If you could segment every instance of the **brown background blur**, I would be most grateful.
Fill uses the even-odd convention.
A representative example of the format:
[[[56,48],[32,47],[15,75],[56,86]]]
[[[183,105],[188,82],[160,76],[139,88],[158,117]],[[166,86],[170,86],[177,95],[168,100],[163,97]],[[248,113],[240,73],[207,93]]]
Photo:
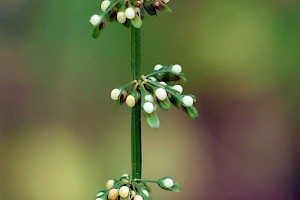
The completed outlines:
[[[196,106],[200,111],[200,118],[193,122],[185,114],[173,108],[168,112],[158,111],[162,127],[157,131],[152,130],[143,122],[143,178],[154,179],[166,175],[174,177],[182,186],[182,192],[178,194],[162,191],[153,185],[152,199],[259,200],[300,200],[300,150],[299,145],[300,87],[300,5],[298,0],[246,0],[172,1],[168,4],[173,8],[173,15],[159,13],[158,18],[146,16],[142,29],[143,73],[149,73],[157,63],[169,64],[180,63],[189,81],[184,86],[185,93],[194,93],[198,98]],[[130,81],[130,31],[117,23],[109,24],[102,32],[99,40],[91,39],[89,17],[99,9],[100,1],[70,0],[52,0],[48,1],[30,0],[0,0],[0,200],[92,200],[108,178],[118,178],[121,174],[130,172],[130,110],[125,106],[116,109],[110,98],[110,89]]]

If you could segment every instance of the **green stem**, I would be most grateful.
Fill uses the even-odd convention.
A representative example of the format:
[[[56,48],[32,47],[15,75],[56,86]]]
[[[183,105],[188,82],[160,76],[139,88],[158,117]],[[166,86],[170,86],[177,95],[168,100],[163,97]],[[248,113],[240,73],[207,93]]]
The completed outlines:
[[[141,108],[138,104],[136,106],[132,108],[131,115],[131,157],[132,177],[135,178],[141,178],[142,164],[142,159],[141,136]],[[133,80],[137,80],[140,78],[141,74],[141,38],[140,29],[137,29],[131,25],[131,71]]]

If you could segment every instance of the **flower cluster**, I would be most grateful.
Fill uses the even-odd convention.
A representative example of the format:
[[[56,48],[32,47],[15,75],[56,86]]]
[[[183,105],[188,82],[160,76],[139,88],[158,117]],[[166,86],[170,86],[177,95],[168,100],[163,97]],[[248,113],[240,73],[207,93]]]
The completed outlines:
[[[122,24],[126,27],[129,27],[131,23],[135,28],[140,28],[142,24],[143,17],[143,10],[145,10],[151,15],[156,15],[158,10],[172,12],[166,4],[170,1],[168,0],[103,0],[100,6],[101,10],[98,14],[94,14],[90,19],[90,22],[93,26],[92,36],[95,38],[99,37],[100,33],[100,30],[104,28],[107,22],[111,22],[116,21]]]
[[[106,189],[104,190],[99,191],[99,192],[96,197],[96,200],[115,200],[119,199],[136,200],[151,200],[150,194],[151,190],[151,189],[147,184],[147,182],[151,183],[155,183],[161,188],[165,190],[173,191],[178,192],[180,191],[180,186],[177,182],[176,184],[171,177],[164,177],[157,180],[151,180],[133,179],[130,175],[126,174],[125,174],[118,180],[114,180],[112,179],[107,181],[105,185]]]
[[[158,63],[154,68],[153,72],[147,75],[142,75],[140,80],[135,80],[124,86],[116,88],[111,91],[111,98],[115,101],[120,105],[125,102],[129,107],[133,107],[137,105],[141,106],[142,112],[151,128],[159,128],[159,120],[156,111],[158,106],[167,111],[170,108],[171,104],[187,113],[192,119],[196,119],[198,116],[198,111],[194,106],[194,102],[196,102],[195,96],[190,94],[184,95],[182,94],[183,90],[182,86],[178,84],[171,84],[177,81],[187,81],[182,71],[182,67],[177,64],[169,66],[164,66]]]

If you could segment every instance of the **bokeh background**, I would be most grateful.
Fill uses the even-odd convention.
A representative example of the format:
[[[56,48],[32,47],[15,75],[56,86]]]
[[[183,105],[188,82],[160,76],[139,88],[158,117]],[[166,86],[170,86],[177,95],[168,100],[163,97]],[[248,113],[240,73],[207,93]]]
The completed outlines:
[[[300,108],[300,5],[298,0],[240,0],[178,1],[172,0],[169,4],[173,11],[172,15],[159,13],[158,17],[146,16],[142,30],[142,59],[144,73],[150,72],[157,63],[169,64],[180,63],[189,81],[183,84],[185,93],[194,93],[198,98],[196,106],[200,112],[200,119],[191,121],[185,114],[173,108],[168,112],[158,111],[162,127],[154,132],[143,122],[143,178],[154,179],[169,174],[182,184],[182,192],[178,194],[162,191],[153,185],[152,199],[265,200],[300,200],[300,134]],[[110,89],[130,81],[130,31],[117,23],[109,24],[102,32],[99,40],[91,39],[89,17],[99,10],[100,1],[68,0],[41,1],[37,0],[0,0],[0,200],[7,200],[70,200],[83,200],[94,199],[95,195],[109,178],[118,178],[121,174],[130,172],[130,110],[126,106],[116,109],[110,98]]]

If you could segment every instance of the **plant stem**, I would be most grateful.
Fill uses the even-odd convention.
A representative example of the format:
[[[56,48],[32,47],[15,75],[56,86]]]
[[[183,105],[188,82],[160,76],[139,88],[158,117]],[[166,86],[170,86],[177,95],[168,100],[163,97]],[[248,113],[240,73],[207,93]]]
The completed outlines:
[[[131,157],[132,177],[135,178],[141,178],[142,165],[142,161],[141,128],[141,108],[138,104],[136,106],[132,108],[131,115]],[[141,38],[140,29],[137,29],[131,25],[131,71],[133,80],[137,80],[140,78],[141,74]]]

